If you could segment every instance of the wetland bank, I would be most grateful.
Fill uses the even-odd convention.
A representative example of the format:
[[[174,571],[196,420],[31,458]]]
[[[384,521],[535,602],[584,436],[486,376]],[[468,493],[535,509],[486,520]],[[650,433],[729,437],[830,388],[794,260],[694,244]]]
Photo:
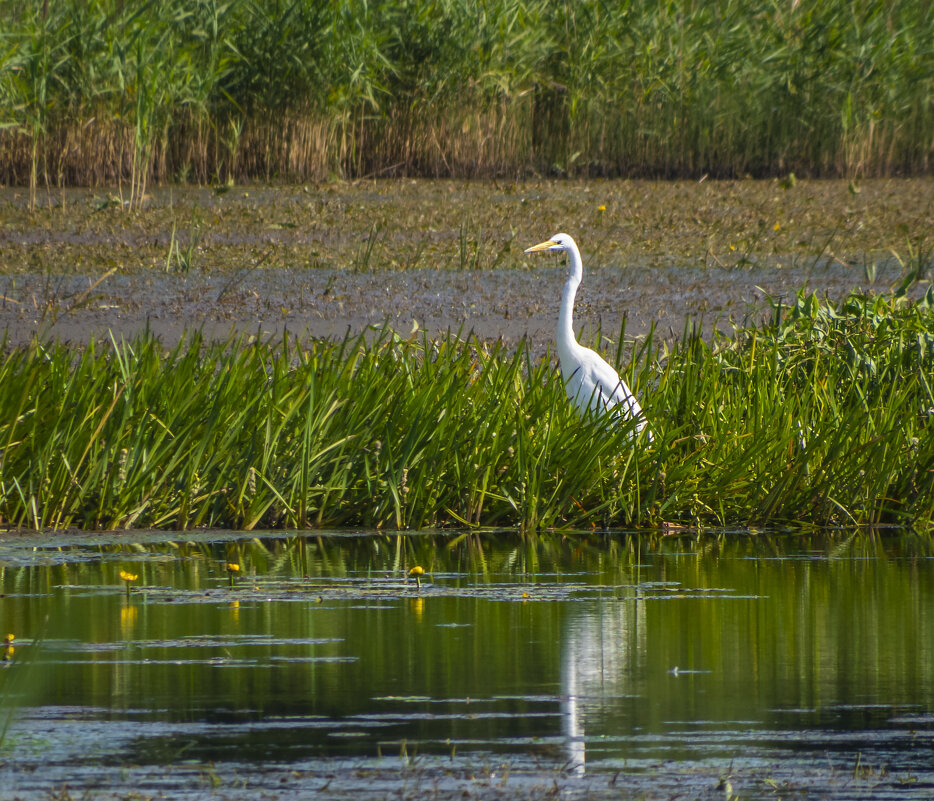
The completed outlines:
[[[39,210],[7,189],[2,276],[9,351],[0,368],[4,447],[0,515],[7,526],[82,528],[517,526],[525,530],[570,526],[927,523],[934,509],[931,369],[934,337],[930,267],[931,179],[848,182],[550,182],[517,184],[405,181],[223,191],[165,187],[132,214],[95,191],[54,192]],[[627,427],[583,437],[549,357],[562,267],[531,268],[520,248],[561,226],[579,231],[588,265],[576,319],[588,322],[582,334],[616,363],[642,401],[656,437],[652,447],[631,447]],[[329,327],[330,339],[308,336],[313,321]],[[152,329],[173,320],[177,328],[162,341]]]
[[[526,0],[426,3],[64,2],[0,5],[0,308],[0,527],[0,630],[6,634],[0,678],[0,788],[13,798],[451,798],[929,798],[933,789],[934,650],[931,525],[934,509],[934,294],[931,290],[934,20],[925,3],[565,3]],[[654,439],[579,419],[569,408],[550,353],[563,267],[527,262],[521,250],[562,229],[584,246],[585,277],[576,312],[582,339],[602,350],[640,396]]]
[[[777,181],[579,181],[481,182],[410,180],[361,181],[302,186],[217,188],[164,187],[153,190],[140,211],[127,214],[116,191],[70,189],[50,194],[32,211],[25,190],[0,189],[0,322],[9,343],[24,344],[39,330],[80,346],[111,331],[127,339],[148,328],[172,345],[186,329],[197,327],[216,340],[236,331],[275,338],[286,331],[334,338],[386,322],[407,333],[415,323],[432,334],[461,330],[514,344],[525,336],[538,354],[553,340],[562,270],[530,263],[521,251],[533,241],[562,229],[574,234],[583,247],[586,275],[578,297],[578,320],[590,338],[600,326],[614,337],[625,315],[630,335],[644,335],[654,323],[665,337],[681,334],[686,318],[725,326],[768,309],[763,295],[788,298],[805,286],[838,299],[854,289],[883,292],[898,284],[909,271],[930,261],[933,179],[847,181],[799,181],[792,187]]]
[[[862,182],[857,194],[844,182],[739,183],[545,182],[504,187],[456,182],[381,182],[301,188],[162,189],[130,216],[107,193],[69,189],[35,211],[9,189],[1,248],[8,341],[0,371],[3,524],[18,530],[0,539],[0,626],[11,635],[1,676],[0,783],[12,797],[251,799],[416,796],[420,798],[927,798],[934,787],[934,644],[930,522],[934,510],[931,370],[934,327],[928,283],[927,181]],[[548,354],[562,267],[529,268],[518,253],[528,243],[511,218],[524,211],[529,232],[576,226],[589,261],[577,319],[640,395],[657,438],[634,447],[625,428],[584,437]],[[669,317],[636,298],[632,327],[621,328],[637,283]],[[671,226],[677,197],[705,219]],[[840,529],[852,521],[898,524],[888,528]],[[726,524],[743,530],[705,533],[694,527]],[[416,564],[426,571],[420,588],[406,577]],[[334,326],[313,337],[315,314]],[[596,530],[639,525],[638,535]],[[289,330],[271,329],[265,321],[282,316]],[[802,218],[814,231],[788,235]]]

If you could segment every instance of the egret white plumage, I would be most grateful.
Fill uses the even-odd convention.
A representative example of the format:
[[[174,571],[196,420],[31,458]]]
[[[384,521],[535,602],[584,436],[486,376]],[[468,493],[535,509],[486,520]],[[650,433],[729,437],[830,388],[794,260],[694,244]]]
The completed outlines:
[[[561,371],[569,399],[583,413],[590,411],[636,420],[636,431],[642,431],[646,425],[646,420],[640,405],[628,386],[613,367],[594,351],[577,343],[573,328],[573,306],[577,290],[582,280],[582,259],[574,238],[560,232],[548,240],[526,249],[525,253],[548,251],[565,251],[569,259],[569,273],[563,292],[558,321],[557,336],[557,347]]]

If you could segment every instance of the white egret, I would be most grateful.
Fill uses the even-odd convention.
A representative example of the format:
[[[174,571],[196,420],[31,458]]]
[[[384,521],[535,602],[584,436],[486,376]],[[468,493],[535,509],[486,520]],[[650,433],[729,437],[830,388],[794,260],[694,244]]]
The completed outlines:
[[[635,419],[637,432],[641,432],[647,424],[641,406],[627,385],[614,368],[592,349],[582,346],[577,342],[573,328],[573,306],[577,290],[582,280],[582,259],[574,238],[560,232],[546,241],[528,248],[523,252],[564,251],[569,255],[569,273],[563,292],[558,321],[557,346],[560,366],[568,397],[583,415],[592,410],[597,413]]]

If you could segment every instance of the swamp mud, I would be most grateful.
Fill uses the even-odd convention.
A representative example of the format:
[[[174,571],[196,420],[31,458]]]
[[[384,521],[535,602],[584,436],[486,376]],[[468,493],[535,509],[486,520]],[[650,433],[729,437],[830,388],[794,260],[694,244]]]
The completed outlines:
[[[805,287],[838,299],[856,288],[886,291],[915,269],[923,279],[931,256],[934,179],[920,178],[861,181],[736,181],[724,182],[576,181],[520,183],[394,180],[283,187],[165,187],[152,191],[141,211],[128,212],[118,191],[68,190],[49,192],[38,210],[28,211],[25,190],[0,189],[0,326],[9,345],[27,342],[37,333],[77,344],[112,334],[126,338],[148,329],[171,343],[193,327],[213,338],[225,338],[233,332],[276,338],[284,332],[336,338],[387,322],[397,330],[460,331],[512,343],[527,335],[537,351],[551,344],[563,277],[561,262],[525,257],[522,249],[560,230],[576,236],[585,257],[585,278],[577,298],[576,323],[588,339],[601,331],[615,337],[625,317],[627,336],[640,336],[655,324],[661,334],[678,336],[686,323],[724,327],[769,312],[768,298],[786,298]]]

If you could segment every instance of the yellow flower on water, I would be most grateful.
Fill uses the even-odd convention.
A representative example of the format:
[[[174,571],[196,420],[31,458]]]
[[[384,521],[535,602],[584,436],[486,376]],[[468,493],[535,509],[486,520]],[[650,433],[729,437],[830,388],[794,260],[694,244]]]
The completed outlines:
[[[239,572],[241,569],[239,563],[227,563],[226,568],[228,572],[235,573]]]
[[[138,579],[138,575],[121,569],[119,572],[119,578],[125,582],[127,600],[130,596],[130,584]]]
[[[425,572],[421,566],[417,566],[417,565],[409,570],[408,575],[410,577],[414,577],[416,581],[417,587],[420,588],[420,578]]]
[[[521,597],[524,598],[529,598],[530,596],[531,595],[527,592],[523,592]]]

